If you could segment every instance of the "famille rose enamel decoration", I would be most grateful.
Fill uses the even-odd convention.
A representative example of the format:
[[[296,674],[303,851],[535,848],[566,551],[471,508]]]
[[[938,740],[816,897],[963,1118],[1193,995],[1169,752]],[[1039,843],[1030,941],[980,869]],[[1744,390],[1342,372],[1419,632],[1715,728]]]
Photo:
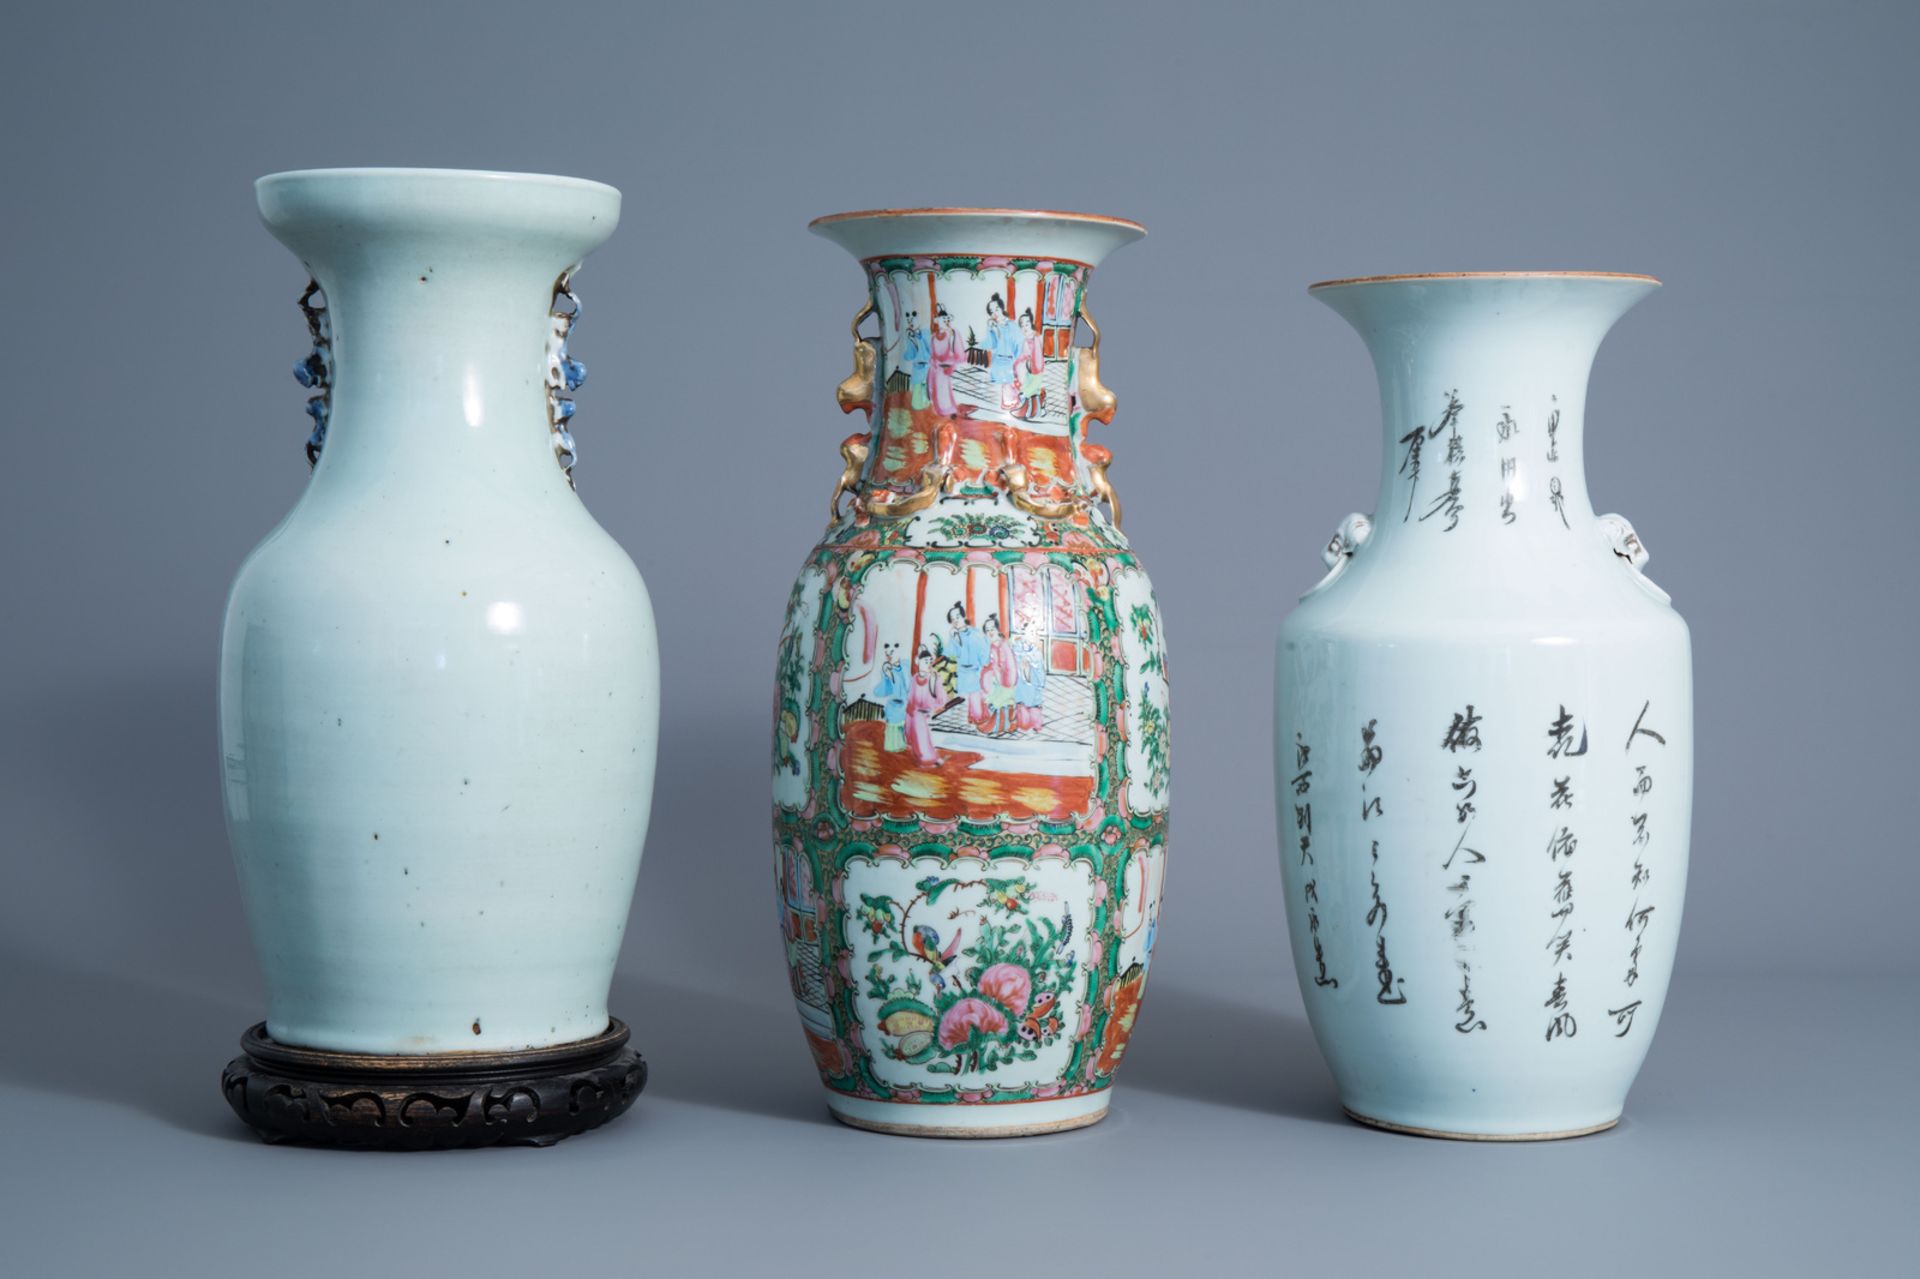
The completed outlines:
[[[854,372],[838,388],[839,405],[867,422],[843,442],[829,525],[789,595],[778,651],[772,777],[779,910],[793,995],[834,1116],[856,1127],[919,1135],[1009,1137],[1079,1127],[1101,1119],[1136,1020],[1158,925],[1169,797],[1168,684],[1162,625],[1152,587],[1121,532],[1106,449],[1088,437],[1115,409],[1098,375],[1098,332],[1084,306],[1089,274],[1106,253],[1145,234],[1137,224],[1107,217],[1000,210],[912,210],[839,215],[812,224],[862,262],[870,292],[854,321]]]

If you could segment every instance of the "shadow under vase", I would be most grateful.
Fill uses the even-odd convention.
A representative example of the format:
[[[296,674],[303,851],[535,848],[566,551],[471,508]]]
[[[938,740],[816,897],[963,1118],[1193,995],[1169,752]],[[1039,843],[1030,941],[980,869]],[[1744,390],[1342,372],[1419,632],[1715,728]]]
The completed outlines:
[[[811,1069],[769,1068],[769,1063],[790,1060],[795,1068],[808,1060],[794,1032],[793,1005],[776,984],[768,1001],[754,1001],[616,972],[612,1003],[632,1017],[636,1036],[654,1045],[655,1060],[664,1063],[652,1091],[656,1097],[740,1113],[818,1125],[830,1124],[820,1103],[818,1082]]]
[[[1230,1001],[1177,986],[1150,986],[1142,1005],[1140,1024],[1118,1080],[1122,1086],[1233,1108],[1268,1113],[1306,1121],[1346,1125],[1333,1079],[1319,1052],[1304,1015]]]

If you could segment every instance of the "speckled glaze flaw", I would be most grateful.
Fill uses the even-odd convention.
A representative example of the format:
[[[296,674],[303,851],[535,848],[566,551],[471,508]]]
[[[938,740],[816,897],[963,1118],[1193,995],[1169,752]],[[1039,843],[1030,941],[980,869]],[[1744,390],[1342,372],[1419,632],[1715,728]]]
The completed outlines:
[[[267,1035],[284,1047],[370,1055],[508,1053],[587,1041],[608,1031],[608,987],[628,912],[649,813],[658,702],[656,639],[647,593],[630,559],[594,521],[572,488],[572,395],[585,371],[565,349],[577,309],[572,270],[616,228],[620,199],[613,188],[572,178],[425,170],[330,170],[276,174],[256,184],[263,222],[304,264],[312,280],[301,299],[311,347],[295,375],[312,393],[311,479],[290,513],[244,561],[231,591],[223,633],[219,726],[228,824],[245,905],[268,989]]]
[[[1665,593],[1642,573],[1648,553],[1624,518],[1593,513],[1583,471],[1587,376],[1597,347],[1618,317],[1658,285],[1647,277],[1549,273],[1405,277],[1331,282],[1313,293],[1351,322],[1374,355],[1385,422],[1383,479],[1373,512],[1348,516],[1323,550],[1329,570],[1286,620],[1278,644],[1275,762],[1286,901],[1296,969],[1311,1025],[1352,1117],[1394,1131],[1494,1141],[1582,1135],[1616,1123],[1662,1012],[1677,941],[1688,865],[1693,750],[1690,635]]]
[[[792,989],[832,1113],[849,1124],[882,1132],[942,1136],[1020,1136],[1081,1126],[1101,1118],[1139,1009],[1159,918],[1169,795],[1168,690],[1163,628],[1151,585],[1119,528],[1107,450],[1087,437],[1115,411],[1092,347],[1075,344],[1089,274],[1105,252],[1142,234],[1132,223],[1067,215],[948,210],[849,215],[815,224],[864,264],[869,294],[855,321],[854,373],[838,387],[840,406],[867,419],[840,447],[845,469],[832,492],[832,520],[791,592],[778,648],[772,767],[778,900]],[[871,315],[879,336],[859,336]]]

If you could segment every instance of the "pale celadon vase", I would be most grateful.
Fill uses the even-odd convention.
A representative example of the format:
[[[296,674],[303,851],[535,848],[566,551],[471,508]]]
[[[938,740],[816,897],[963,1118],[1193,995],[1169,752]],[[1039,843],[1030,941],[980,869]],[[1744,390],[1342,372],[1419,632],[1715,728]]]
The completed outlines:
[[[1679,932],[1688,861],[1693,742],[1689,633],[1665,594],[1642,573],[1647,554],[1625,519],[1593,514],[1584,473],[1586,386],[1597,347],[1619,317],[1658,285],[1643,276],[1506,273],[1335,281],[1312,290],[1359,331],[1375,362],[1384,412],[1384,469],[1373,513],[1349,517],[1324,550],[1330,570],[1284,622],[1278,645],[1275,759],[1283,875],[1293,954],[1308,1017],[1350,1115],[1377,1126],[1456,1138],[1513,1139],[1578,1135],[1615,1124],[1662,1013]]]
[[[301,259],[316,285],[302,298],[314,347],[295,372],[310,392],[312,479],[292,510],[243,563],[232,589],[223,632],[219,723],[228,823],[246,908],[268,990],[267,1033],[283,1044],[365,1054],[496,1052],[569,1044],[608,1031],[608,992],[640,861],[655,762],[658,685],[656,636],[647,592],[633,563],[590,514],[573,488],[572,393],[585,374],[564,348],[577,306],[568,283],[573,267],[615,230],[621,204],[615,188],[573,178],[425,170],[330,170],[275,174],[256,183],[265,226]]]

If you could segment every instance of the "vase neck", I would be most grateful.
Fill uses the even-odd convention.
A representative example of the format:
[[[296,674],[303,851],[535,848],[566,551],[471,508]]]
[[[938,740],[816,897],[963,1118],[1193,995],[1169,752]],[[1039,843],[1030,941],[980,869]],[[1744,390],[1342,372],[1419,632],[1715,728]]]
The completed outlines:
[[[313,480],[316,485],[360,482],[371,474],[420,477],[492,474],[505,483],[566,477],[554,454],[546,373],[556,281],[531,267],[474,269],[425,263],[419,255],[401,253],[396,261],[363,261],[344,268],[324,261],[309,264],[326,301],[332,371],[324,443]]]
[[[1478,277],[1440,282],[1370,283],[1324,288],[1315,293],[1348,318],[1366,341],[1378,375],[1383,417],[1383,465],[1369,548],[1372,557],[1505,559],[1549,554],[1561,546],[1586,550],[1596,523],[1584,473],[1584,409],[1591,364],[1609,326],[1652,285],[1619,277]]]
[[[978,514],[1016,540],[1035,520],[1107,525],[1097,508],[1105,502],[1118,524],[1118,507],[1105,473],[1112,454],[1086,437],[1091,424],[1111,422],[1116,401],[1099,380],[1098,330],[1085,311],[1084,294],[1093,269],[1106,253],[1145,234],[1136,223],[1094,215],[975,209],[886,211],[825,217],[811,226],[859,259],[867,278],[867,297],[855,319],[855,369],[836,391],[842,409],[865,411],[867,427],[840,446],[846,466],[835,494],[853,493],[846,518],[863,525],[871,519],[896,520],[936,505],[948,507],[938,527],[959,528]],[[1093,344],[1076,345],[1076,326],[1084,320]]]
[[[302,305],[324,305],[324,318],[310,318],[316,349],[296,373],[314,386],[310,409],[319,421],[314,489],[413,486],[438,482],[566,489],[568,456],[556,458],[578,377],[563,348],[575,307],[565,285],[574,264],[610,233],[618,217],[618,192],[595,183],[513,175],[372,170],[279,175],[258,184],[263,221],[305,263],[319,292]]]
[[[1010,462],[1024,466],[1033,495],[1051,501],[1086,487],[1087,415],[1076,398],[1079,353],[1075,333],[1091,268],[1082,262],[1029,256],[946,255],[871,259],[865,265],[877,323],[875,390],[865,484],[870,488],[910,492],[926,466],[944,453],[950,460],[949,492],[957,496],[989,496],[1006,487],[1002,469]]]
[[[1595,518],[1584,474],[1584,404],[1588,372],[1585,361],[1554,367],[1515,353],[1499,367],[1471,371],[1459,361],[1441,361],[1417,372],[1403,365],[1382,368],[1380,383],[1383,416],[1382,473],[1373,517],[1375,553],[1403,544],[1437,553],[1462,552],[1477,555],[1511,546],[1518,531],[1572,532],[1591,526]]]

